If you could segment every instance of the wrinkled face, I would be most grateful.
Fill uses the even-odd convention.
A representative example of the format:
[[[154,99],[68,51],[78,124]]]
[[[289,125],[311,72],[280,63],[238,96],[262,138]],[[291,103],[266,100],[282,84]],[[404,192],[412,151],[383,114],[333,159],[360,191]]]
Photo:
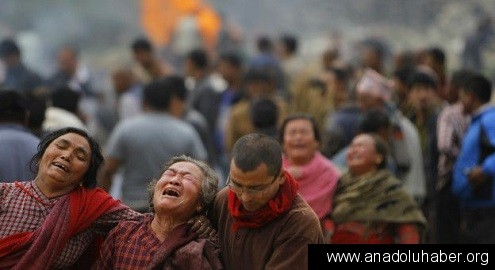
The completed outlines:
[[[287,158],[297,165],[301,165],[305,164],[311,160],[318,149],[320,143],[316,140],[312,125],[310,121],[306,119],[297,119],[291,121],[287,123],[284,130],[283,149],[285,154]]]
[[[39,162],[39,172],[37,178],[50,188],[54,190],[69,191],[81,184],[85,175],[89,168],[91,160],[91,149],[87,139],[80,135],[75,133],[67,133],[55,139],[47,148]]]
[[[349,170],[353,175],[358,176],[377,169],[383,158],[381,155],[376,152],[376,146],[374,140],[372,136],[365,134],[357,135],[352,141],[347,154],[346,159]]]
[[[237,167],[234,161],[232,161],[230,166],[229,185],[230,190],[234,192],[246,211],[255,211],[264,207],[268,202],[270,200],[275,197],[279,190],[280,185],[285,181],[284,177],[280,173],[275,176],[268,173],[267,166],[264,164],[260,164],[254,171],[244,172]]]
[[[201,211],[202,207],[201,202],[201,184],[205,176],[200,168],[196,165],[190,162],[182,161],[173,164],[162,174],[155,187],[153,198],[153,202],[155,213],[159,215],[166,212],[169,215],[173,215],[180,219],[186,220],[196,213]]]

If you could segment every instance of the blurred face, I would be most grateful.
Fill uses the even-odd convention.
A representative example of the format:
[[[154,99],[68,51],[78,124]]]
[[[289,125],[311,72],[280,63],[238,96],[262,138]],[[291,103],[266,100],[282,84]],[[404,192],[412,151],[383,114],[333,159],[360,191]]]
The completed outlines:
[[[134,59],[143,66],[145,67],[149,66],[152,57],[151,56],[149,52],[144,50],[136,50],[138,51],[134,51]]]
[[[201,211],[202,207],[201,202],[201,184],[205,176],[199,167],[192,163],[184,161],[173,164],[162,174],[155,187],[153,198],[153,203],[156,215],[160,215],[166,212],[166,215],[174,215],[174,218],[186,220],[196,213]]]
[[[425,86],[419,85],[411,88],[410,95],[412,104],[418,109],[422,109],[423,110],[428,108],[431,103],[435,98],[435,89]]]
[[[76,72],[77,68],[77,61],[76,57],[72,51],[68,49],[63,49],[59,52],[58,56],[58,60],[59,68],[67,73],[72,75]]]
[[[319,146],[319,142],[316,140],[312,125],[310,121],[306,119],[297,119],[291,121],[287,123],[285,127],[284,132],[283,146],[284,152],[287,158],[297,165],[302,165],[308,163],[314,156]]]
[[[230,173],[228,183],[230,190],[234,192],[245,210],[250,211],[255,211],[264,207],[268,202],[270,200],[275,197],[278,192],[280,186],[286,180],[279,172],[276,176],[268,174],[267,166],[264,164],[259,165],[254,171],[244,172],[237,167],[234,161],[232,161],[230,167]]]
[[[461,89],[459,96],[460,101],[463,107],[463,112],[465,115],[469,115],[473,113],[475,109],[474,107],[474,103],[475,99],[473,94],[465,91]]]
[[[231,82],[235,76],[235,68],[234,68],[226,61],[220,61],[219,65],[218,66],[218,71],[221,75],[226,81]]]
[[[376,152],[376,148],[374,140],[370,135],[362,134],[363,135],[358,135],[352,140],[351,144],[347,153],[346,159],[349,170],[354,176],[358,176],[377,169],[378,164],[380,164],[383,158],[381,155]]]
[[[87,172],[90,165],[91,157],[91,148],[85,137],[75,133],[67,133],[57,138],[48,146],[39,163],[39,169],[36,181],[51,190],[64,191],[67,193],[82,183],[83,177]]]
[[[253,81],[246,84],[246,88],[249,95],[249,97],[254,98],[266,96],[270,95],[273,92],[268,82],[258,81]]]

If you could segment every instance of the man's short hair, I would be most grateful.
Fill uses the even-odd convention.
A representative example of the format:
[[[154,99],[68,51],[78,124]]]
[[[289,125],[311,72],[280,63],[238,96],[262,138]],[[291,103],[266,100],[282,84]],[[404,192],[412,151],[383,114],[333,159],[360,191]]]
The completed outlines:
[[[298,41],[296,37],[292,35],[288,34],[286,34],[281,37],[281,41],[289,52],[292,53],[296,53],[296,52],[298,48]]]
[[[153,81],[148,84],[144,87],[143,96],[143,101],[149,106],[154,109],[161,110],[167,110],[169,107],[172,94],[171,88],[173,87],[172,81],[169,77],[165,77]]]
[[[232,160],[238,169],[244,172],[252,171],[259,167],[263,162],[267,167],[269,175],[276,175],[280,172],[282,165],[282,148],[277,140],[267,135],[259,133],[250,133],[237,140],[233,147],[231,154]]]
[[[484,104],[489,102],[491,98],[492,90],[492,85],[490,81],[484,76],[483,75],[478,73],[479,74],[474,74],[468,78],[467,77],[466,81],[463,86],[462,90],[468,92],[473,93],[479,101],[480,101]]]
[[[205,50],[201,49],[194,49],[188,53],[187,58],[188,59],[197,67],[201,69],[205,69],[208,68],[209,64],[209,62],[207,54]]]
[[[131,46],[131,47],[134,52],[139,51],[143,51],[152,52],[153,50],[153,46],[149,40],[145,38],[141,37],[134,40]]]
[[[0,89],[0,122],[16,122],[23,123],[27,114],[28,110],[28,103],[26,97],[20,93],[12,90],[6,90]]]

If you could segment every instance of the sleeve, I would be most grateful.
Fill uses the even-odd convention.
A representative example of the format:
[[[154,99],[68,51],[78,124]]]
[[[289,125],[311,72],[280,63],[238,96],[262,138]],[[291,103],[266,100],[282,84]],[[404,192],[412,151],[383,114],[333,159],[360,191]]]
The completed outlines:
[[[128,207],[124,209],[107,213],[95,221],[92,226],[96,233],[101,235],[105,235],[116,226],[120,221],[137,220],[143,217],[143,215],[135,211]]]
[[[107,236],[100,249],[97,260],[94,264],[92,268],[92,270],[102,270],[113,269],[113,263],[112,265],[113,257],[113,252],[115,248],[114,245],[116,237],[116,233],[110,232],[111,233]]]

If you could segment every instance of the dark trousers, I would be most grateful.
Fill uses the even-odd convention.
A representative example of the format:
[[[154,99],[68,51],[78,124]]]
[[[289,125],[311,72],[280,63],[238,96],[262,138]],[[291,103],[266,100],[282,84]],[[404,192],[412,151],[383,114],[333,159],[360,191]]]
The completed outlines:
[[[488,207],[486,208],[473,209],[467,210],[468,209],[462,210],[462,223],[461,240],[463,244],[495,244],[495,207]]]
[[[445,187],[444,189],[437,191],[436,206],[436,227],[435,225],[436,243],[439,244],[456,244],[460,243],[461,219],[460,206],[457,197],[451,192],[450,187]]]

